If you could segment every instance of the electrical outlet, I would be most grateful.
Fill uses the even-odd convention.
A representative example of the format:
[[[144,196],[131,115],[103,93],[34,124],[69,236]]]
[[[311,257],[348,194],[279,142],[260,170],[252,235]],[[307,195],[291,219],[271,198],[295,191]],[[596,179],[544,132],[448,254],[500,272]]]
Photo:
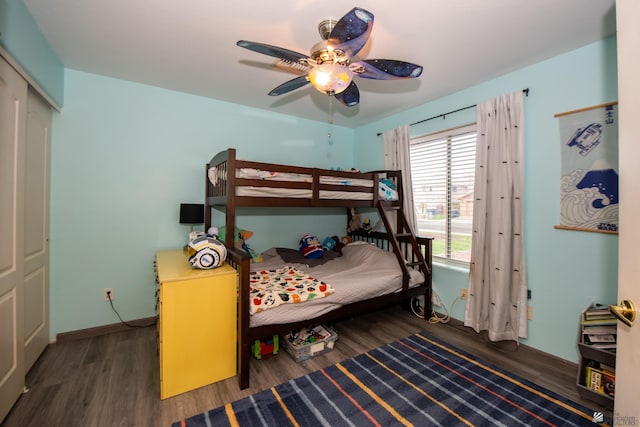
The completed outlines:
[[[467,289],[465,288],[461,288],[460,291],[460,297],[462,300],[466,300],[468,295],[467,293]]]
[[[433,291],[431,301],[432,301],[432,305],[440,307],[442,307],[442,303],[439,297],[435,291]]]
[[[527,318],[528,320],[532,320],[533,313],[532,311],[532,307],[531,305],[527,305]]]
[[[112,301],[113,301],[114,297],[114,293],[113,288],[104,288],[103,293],[103,298],[105,302]]]

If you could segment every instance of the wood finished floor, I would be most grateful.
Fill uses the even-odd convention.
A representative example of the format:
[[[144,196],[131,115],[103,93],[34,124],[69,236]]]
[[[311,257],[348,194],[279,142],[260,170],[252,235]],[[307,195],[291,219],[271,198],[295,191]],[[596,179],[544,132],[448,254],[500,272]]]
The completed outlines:
[[[240,391],[235,377],[181,395],[163,400],[159,399],[159,372],[155,328],[133,328],[126,331],[50,345],[26,377],[28,392],[22,395],[3,423],[2,427],[57,426],[169,426],[173,422],[238,399],[420,331],[425,331],[473,354],[595,410],[603,409],[596,404],[580,398],[575,387],[577,366],[523,346],[518,347],[513,343],[491,343],[484,334],[478,334],[458,324],[430,324],[397,307],[346,320],[337,324],[339,338],[333,351],[298,364],[284,351],[269,359],[251,361],[251,388]]]

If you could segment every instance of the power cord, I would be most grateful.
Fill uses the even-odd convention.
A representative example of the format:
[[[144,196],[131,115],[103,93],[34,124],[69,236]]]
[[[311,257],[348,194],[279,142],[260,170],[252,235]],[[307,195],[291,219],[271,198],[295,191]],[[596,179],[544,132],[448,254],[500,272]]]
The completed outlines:
[[[450,323],[451,318],[449,312],[444,304],[441,303],[440,299],[434,291],[433,293],[434,297],[432,301],[432,306],[442,307],[445,312],[446,313],[442,316],[433,309],[431,317],[427,321],[432,324],[441,323]],[[410,302],[410,306],[413,314],[420,318],[424,319],[424,308],[421,299],[424,297],[413,297]],[[519,345],[516,341],[514,349],[506,348],[504,344],[497,343],[490,340],[487,335],[486,342],[498,351],[507,352],[517,352]],[[451,304],[451,312],[453,312],[456,302],[463,300],[461,297],[456,297]],[[458,325],[453,322],[452,327],[460,329],[467,329],[467,327],[462,324]]]
[[[147,325],[135,325],[127,322],[123,320],[121,316],[115,308],[111,296],[111,292],[107,291],[107,297],[109,302],[112,309],[116,314],[122,323],[127,326],[133,328],[147,328],[156,325],[157,322],[155,320],[151,323]]]
[[[441,307],[445,311],[444,315],[441,315],[432,308],[431,318],[429,316],[428,322],[433,324],[438,323],[449,323],[450,319],[451,319],[450,314],[445,305],[441,303],[440,299],[434,291],[433,293],[434,297],[432,301],[432,307],[436,306]],[[418,317],[424,319],[425,315],[423,303],[421,301],[421,297],[415,297],[411,299],[410,307],[413,313]],[[458,300],[462,299],[458,297],[451,303],[451,312]]]

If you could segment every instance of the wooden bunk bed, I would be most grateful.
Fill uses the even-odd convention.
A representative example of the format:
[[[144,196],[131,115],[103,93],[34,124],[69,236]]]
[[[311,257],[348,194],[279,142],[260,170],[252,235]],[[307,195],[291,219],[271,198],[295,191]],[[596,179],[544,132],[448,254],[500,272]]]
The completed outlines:
[[[249,365],[251,357],[250,347],[253,342],[279,334],[285,334],[309,325],[337,320],[398,303],[409,304],[411,297],[424,296],[425,313],[431,313],[432,278],[431,269],[431,238],[417,237],[411,232],[401,208],[402,204],[402,186],[400,171],[378,171],[365,173],[346,171],[340,171],[238,160],[234,149],[229,149],[216,154],[206,166],[205,230],[212,226],[212,208],[224,211],[226,230],[235,230],[236,209],[240,207],[320,207],[377,208],[386,230],[395,230],[391,232],[366,232],[361,230],[350,233],[353,240],[371,243],[386,251],[393,252],[402,272],[402,286],[386,294],[368,299],[347,304],[316,317],[293,322],[252,326],[250,320],[249,297],[250,258],[246,252],[234,248],[234,233],[226,233],[225,245],[229,248],[227,262],[236,268],[239,274],[238,327],[238,376],[241,390],[249,387]],[[389,201],[381,189],[383,177],[387,183],[392,180],[397,190],[397,199]],[[422,282],[410,284],[411,270],[419,270]]]

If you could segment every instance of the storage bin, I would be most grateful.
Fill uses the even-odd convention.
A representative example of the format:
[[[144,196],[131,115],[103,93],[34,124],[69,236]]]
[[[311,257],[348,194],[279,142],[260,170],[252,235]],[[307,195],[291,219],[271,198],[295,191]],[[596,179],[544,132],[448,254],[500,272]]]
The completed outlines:
[[[285,350],[292,355],[296,362],[300,362],[330,351],[334,348],[335,341],[339,338],[337,332],[325,325],[319,325],[312,328],[304,328],[297,332],[286,334],[283,341]]]

